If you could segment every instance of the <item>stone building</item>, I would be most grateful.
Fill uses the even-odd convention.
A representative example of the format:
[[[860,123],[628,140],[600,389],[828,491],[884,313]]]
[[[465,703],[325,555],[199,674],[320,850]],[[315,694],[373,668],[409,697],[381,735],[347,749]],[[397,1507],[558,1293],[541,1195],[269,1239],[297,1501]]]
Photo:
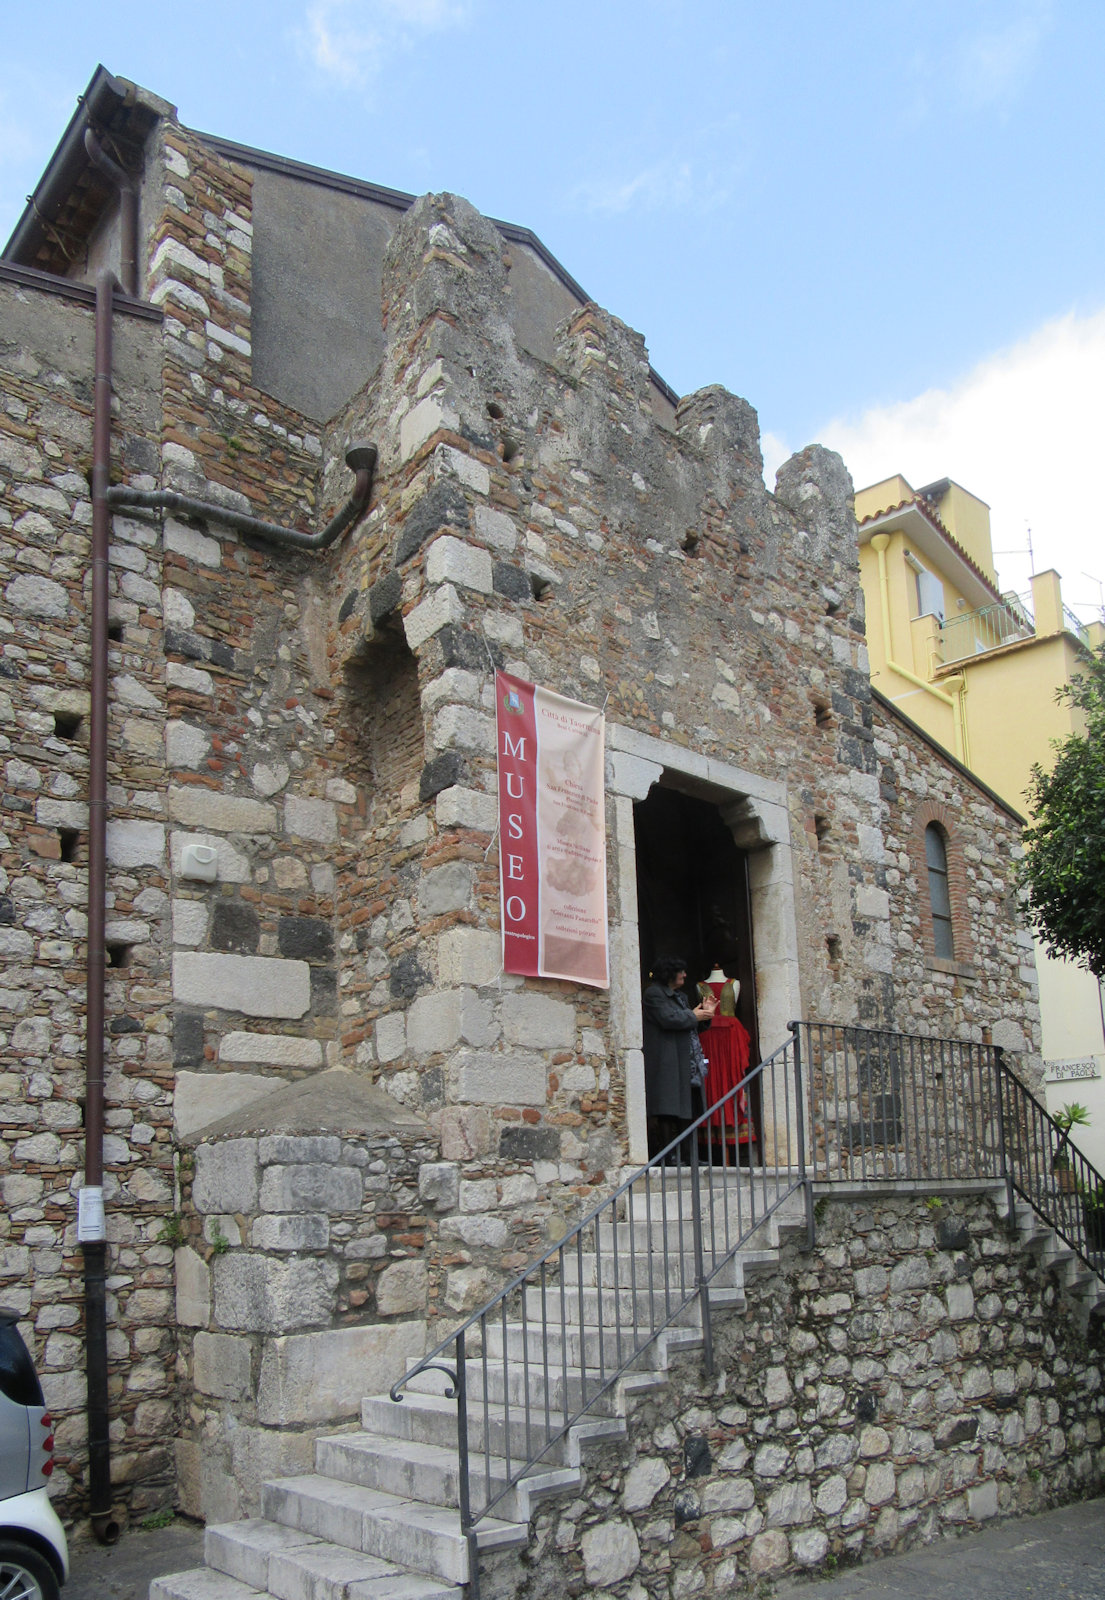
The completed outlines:
[[[109,1401],[114,1497],[134,1515],[176,1497],[192,1513],[249,1511],[262,1475],[303,1464],[313,1438],[536,1253],[627,1167],[646,1160],[640,1005],[642,971],[673,936],[706,971],[719,949],[741,969],[743,1019],[765,1055],[798,1017],[1000,1043],[1031,1081],[1039,1047],[1033,954],[1010,885],[1021,820],[870,687],[851,484],[839,458],[815,445],[791,458],[766,490],[754,410],[717,386],[678,399],[651,369],[642,337],[592,303],[528,231],[489,220],[452,194],[415,199],[193,133],[163,101],[99,70],[0,263],[0,469],[3,1033],[3,1298],[24,1312],[58,1423],[60,1494],[79,1515],[86,1469],[81,1268],[75,1221],[83,1142],[88,867],[92,472],[96,278],[127,271],[128,213],[136,219],[133,293],[112,291],[105,1029]],[[498,667],[606,710],[610,991],[501,972],[493,676]],[[934,955],[923,830],[937,817],[949,842],[955,959]],[[234,523],[244,515],[315,535],[351,495],[347,451],[368,442],[378,452],[369,494],[324,549]],[[164,491],[212,506],[189,515]]]

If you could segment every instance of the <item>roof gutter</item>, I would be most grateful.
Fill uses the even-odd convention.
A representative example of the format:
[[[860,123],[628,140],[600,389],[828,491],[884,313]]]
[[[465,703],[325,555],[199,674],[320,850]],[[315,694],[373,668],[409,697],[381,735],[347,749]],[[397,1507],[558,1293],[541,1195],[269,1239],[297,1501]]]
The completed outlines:
[[[87,168],[90,157],[85,145],[85,132],[91,123],[106,124],[118,109],[135,101],[137,92],[134,85],[114,77],[100,64],[80,101],[46,170],[28,201],[26,208],[3,251],[3,259],[33,265],[39,248],[47,239],[81,172]]]

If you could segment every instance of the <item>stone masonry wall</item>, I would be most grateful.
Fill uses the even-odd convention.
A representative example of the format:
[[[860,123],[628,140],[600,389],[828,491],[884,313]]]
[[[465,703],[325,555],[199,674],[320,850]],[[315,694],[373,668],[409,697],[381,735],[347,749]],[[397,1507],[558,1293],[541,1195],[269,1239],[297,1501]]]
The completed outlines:
[[[76,1240],[76,1190],[83,1176],[84,948],[87,897],[88,627],[93,311],[89,305],[4,284],[0,288],[0,737],[3,767],[0,826],[0,1190],[0,1300],[19,1309],[56,1424],[57,1466],[50,1486],[63,1512],[80,1504],[85,1441],[81,1255]],[[172,1493],[173,1469],[167,1442],[173,1428],[172,1250],[159,1236],[172,1201],[169,889],[165,857],[164,770],[165,667],[162,654],[159,541],[155,530],[117,518],[110,547],[110,670],[107,915],[105,1196],[108,1212],[109,1387],[116,1480],[140,1513]],[[114,330],[119,399],[114,456],[140,477],[158,457],[160,320],[121,315]]]
[[[575,1499],[539,1511],[521,1584],[517,1558],[491,1558],[484,1564],[484,1593],[530,1599],[596,1591],[636,1600],[747,1593],[765,1579],[822,1571],[974,1529],[994,1517],[1028,1513],[1097,1491],[1105,1481],[1105,1345],[1099,1320],[1087,1338],[1052,1276],[1005,1232],[991,1200],[979,1194],[871,1195],[818,1201],[818,1248],[783,1247],[778,1270],[749,1284],[747,1311],[716,1318],[717,1377],[704,1379],[700,1356],[680,1356],[669,1388],[636,1404],[627,1443],[597,1448],[585,1458],[585,1483]]]
[[[425,766],[404,802],[373,793],[372,865],[356,863],[348,897],[365,968],[348,976],[360,995],[356,1053],[401,1100],[433,1116],[460,1160],[527,1159],[539,1190],[575,1206],[624,1160],[627,1037],[616,1020],[627,989],[639,983],[636,950],[616,951],[613,994],[499,975],[493,680],[496,665],[598,705],[618,724],[787,785],[801,1010],[829,1018],[957,1033],[1021,1014],[1032,993],[1020,964],[991,962],[983,1017],[974,1016],[974,990],[911,978],[899,993],[896,956],[911,911],[905,895],[892,896],[884,828],[901,820],[887,798],[867,669],[850,484],[838,459],[814,447],[785,464],[773,498],[763,487],[755,413],[719,388],[683,399],[672,432],[652,415],[643,340],[596,306],[584,307],[561,328],[555,367],[536,361],[515,346],[509,320],[509,254],[498,232],[459,198],[433,195],[418,202],[396,227],[384,266],[385,353],[379,373],[329,431],[328,475],[348,439],[367,435],[380,445],[380,464],[370,532],[340,549],[335,654],[344,671],[375,661],[418,685],[425,727]],[[956,776],[949,802],[980,851],[995,828],[995,808]],[[610,904],[617,905],[635,865],[632,850],[610,853]],[[1000,944],[1015,942],[1015,909],[988,896],[981,914],[1001,919]]]
[[[232,1138],[199,1144],[185,1184],[185,1229],[189,1241],[177,1249],[177,1317],[182,1331],[180,1357],[192,1391],[178,1446],[181,1507],[195,1516],[258,1515],[260,1484],[266,1476],[312,1469],[314,1437],[325,1428],[354,1423],[362,1393],[386,1387],[399,1376],[405,1359],[423,1354],[427,1285],[425,1194],[420,1192],[420,1174],[432,1169],[437,1147],[426,1129],[400,1135],[379,1133],[352,1137],[277,1135]]]
[[[953,1036],[1003,1045],[1011,1065],[1031,1087],[1042,1082],[1038,992],[1031,934],[1018,914],[1015,868],[1021,856],[1020,822],[938,754],[923,736],[881,702],[876,702],[876,750],[879,757],[886,851],[886,885],[893,909],[895,977],[901,989],[898,1016],[904,1031],[922,1031],[935,1015],[948,1019],[944,1026]],[[923,828],[934,820],[945,830],[951,886],[956,960],[944,960],[933,955]]]
[[[410,1217],[404,1317],[428,1319],[431,1339],[561,1231],[626,1163],[638,958],[634,937],[614,928],[612,991],[500,974],[493,676],[496,665],[606,709],[610,721],[694,758],[784,786],[783,840],[755,842],[787,857],[788,934],[770,930],[794,972],[795,1008],[842,1022],[900,1023],[936,1033],[988,1028],[1034,1048],[1030,962],[1017,963],[1016,907],[999,890],[1012,837],[995,808],[875,715],[868,676],[850,483],[839,459],[814,446],[783,466],[773,496],[764,489],[755,412],[718,387],[685,397],[670,428],[655,418],[644,339],[593,305],[562,324],[552,365],[521,351],[511,329],[511,253],[496,228],[456,196],[427,196],[400,219],[383,261],[384,358],[359,395],[321,431],[252,383],[251,178],[165,114],[149,139],[142,199],[146,293],[161,322],[118,317],[112,478],[142,488],[165,486],[304,528],[319,528],[351,489],[344,448],[364,438],[380,447],[378,478],[367,516],[328,552],[301,554],[200,522],[137,513],[112,519],[108,1159],[114,1473],[122,1501],[141,1511],[172,1492],[166,1440],[187,1414],[186,1445],[237,1472],[228,1441],[237,1412],[253,1427],[257,1392],[221,1396],[219,1434],[196,1375],[195,1337],[177,1338],[170,1251],[185,1230],[176,1290],[199,1305],[202,1274],[252,1247],[265,1207],[189,1211],[185,1139],[326,1069],[355,1068],[424,1120],[433,1156],[388,1146],[388,1189],[419,1195]],[[0,946],[11,961],[2,996],[5,1294],[25,1310],[59,1423],[58,1489],[64,1509],[79,1505],[83,1388],[73,1186],[80,1164],[87,671],[85,606],[92,355],[88,307],[2,284],[4,400],[0,423],[3,792]],[[980,952],[974,976],[932,970],[917,942],[905,801],[921,767],[962,830]],[[384,1319],[375,1267],[355,1283],[333,1243],[355,1220],[339,1210],[325,1246],[299,1252],[306,1276],[323,1270],[334,1325]],[[609,863],[610,906],[634,903],[635,853],[623,836]],[[739,808],[743,794],[705,783],[710,799]],[[610,796],[610,838],[631,802]],[[252,1343],[250,1383],[266,1358]]]

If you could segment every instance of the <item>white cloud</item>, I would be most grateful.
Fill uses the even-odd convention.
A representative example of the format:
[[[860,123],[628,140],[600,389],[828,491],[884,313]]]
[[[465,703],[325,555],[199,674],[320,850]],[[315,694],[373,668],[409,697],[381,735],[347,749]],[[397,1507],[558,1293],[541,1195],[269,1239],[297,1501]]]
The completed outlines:
[[[306,13],[304,28],[296,35],[301,50],[322,74],[348,89],[368,83],[395,52],[407,48],[425,36],[464,24],[469,12],[468,0],[313,0]]]
[[[1039,48],[1051,24],[1051,4],[1046,0],[1030,0],[1019,7],[1019,14],[1006,19],[1001,26],[966,36],[960,41],[954,68],[954,79],[962,100],[973,109],[991,110],[1009,104],[1019,93],[1031,74]]]
[[[1062,574],[1064,600],[1087,621],[1101,604],[1098,580],[1105,580],[1105,501],[1101,495],[1099,467],[1105,431],[1105,308],[1088,315],[1069,314],[1048,322],[1026,339],[988,357],[949,388],[930,390],[912,399],[871,409],[857,418],[834,418],[818,434],[822,442],[841,453],[859,487],[900,472],[915,488],[947,475],[990,504],[994,546],[1003,587],[1026,591],[1031,570],[1025,546],[1030,528],[1036,571],[1054,567]],[[786,452],[781,441],[765,435],[772,472]]]
[[[569,204],[579,204],[587,211],[621,215],[630,209],[652,210],[685,204],[694,195],[695,186],[691,163],[684,161],[665,160],[643,169],[631,176],[619,178],[611,177],[589,179],[577,185],[567,196]]]
[[[713,210],[728,201],[735,181],[748,165],[747,153],[739,148],[735,135],[739,119],[732,113],[688,132],[680,138],[681,153],[678,157],[664,156],[641,165],[638,158],[607,156],[604,169],[579,181],[564,196],[568,208],[612,215],[687,208],[701,213]]]

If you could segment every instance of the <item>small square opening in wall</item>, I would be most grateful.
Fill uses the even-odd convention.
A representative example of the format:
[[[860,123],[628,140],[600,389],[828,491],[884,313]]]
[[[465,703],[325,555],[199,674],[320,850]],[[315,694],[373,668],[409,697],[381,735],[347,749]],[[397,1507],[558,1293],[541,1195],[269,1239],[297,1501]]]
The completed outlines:
[[[824,814],[814,813],[814,830],[817,841],[819,853],[826,853],[830,847],[831,826],[828,818]]]
[[[113,622],[108,624],[107,633],[108,642],[119,643],[123,641],[124,633],[124,625],[120,622]]]
[[[60,860],[69,863],[76,861],[78,853],[80,840],[80,833],[78,829],[59,829]]]
[[[825,729],[831,728],[833,724],[833,714],[830,706],[827,701],[818,699],[813,702],[815,724],[818,728]]]
[[[81,713],[59,710],[54,712],[54,728],[55,736],[62,740],[75,741],[79,736],[83,718]]]
[[[832,966],[838,966],[842,956],[842,941],[838,935],[829,935],[826,939],[826,946],[829,960]]]
[[[131,953],[133,947],[127,943],[110,941],[105,944],[106,966],[113,969],[122,969],[129,966]]]

